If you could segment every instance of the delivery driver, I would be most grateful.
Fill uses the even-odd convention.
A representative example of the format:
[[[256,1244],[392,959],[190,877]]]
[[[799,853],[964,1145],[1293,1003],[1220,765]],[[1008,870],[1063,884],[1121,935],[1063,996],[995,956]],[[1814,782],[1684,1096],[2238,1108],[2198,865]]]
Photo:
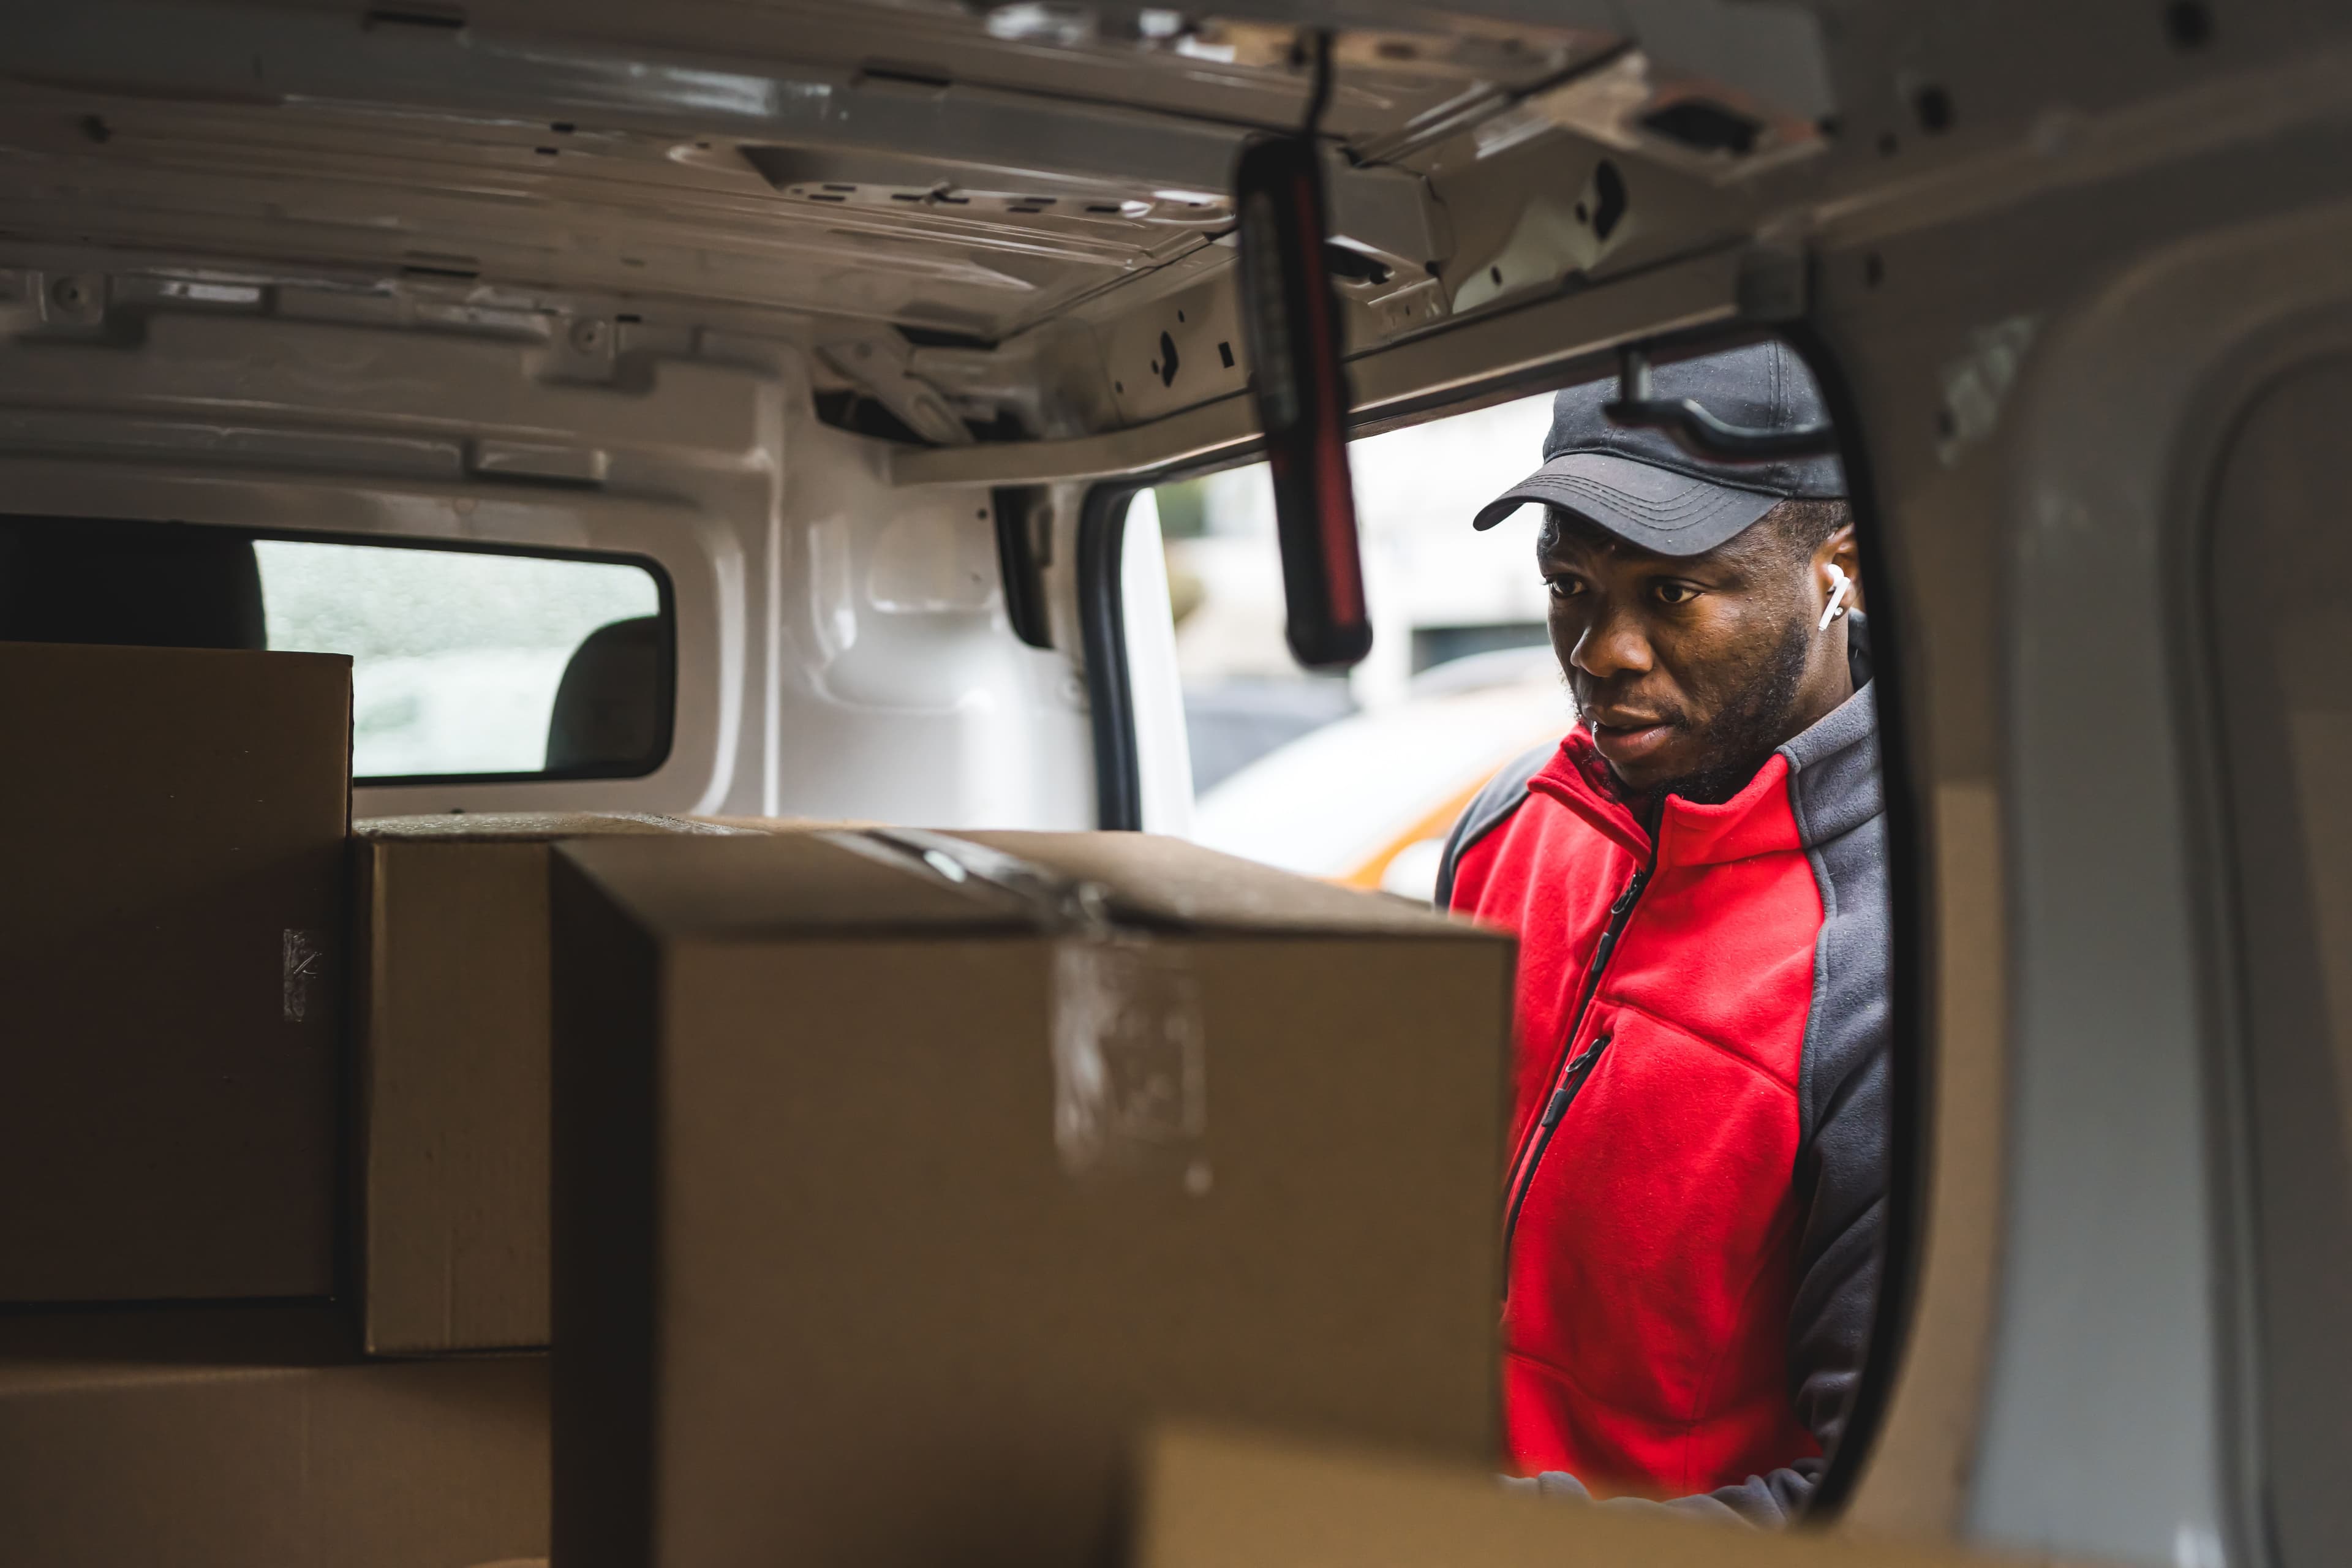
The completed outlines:
[[[1539,469],[1476,515],[1483,530],[1528,502],[1545,509],[1538,547],[1552,641],[1581,718],[1564,742],[1521,759],[1486,785],[1449,837],[1438,903],[1515,931],[1521,941],[1511,1151],[1505,1199],[1506,1430],[1512,1465],[1550,1490],[1639,1493],[1777,1523],[1809,1496],[1867,1352],[1885,1191],[1888,922],[1874,706],[1854,603],[1857,550],[1834,457],[1740,465],[1697,459],[1658,431],[1615,429],[1601,414],[1613,382],[1562,391]],[[1656,395],[1694,398],[1723,422],[1785,431],[1826,417],[1807,372],[1774,343],[1657,368]]]

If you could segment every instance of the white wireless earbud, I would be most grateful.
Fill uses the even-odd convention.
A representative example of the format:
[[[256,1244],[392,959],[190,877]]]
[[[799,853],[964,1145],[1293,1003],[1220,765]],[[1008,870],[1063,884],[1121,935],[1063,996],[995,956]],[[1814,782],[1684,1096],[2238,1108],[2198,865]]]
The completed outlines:
[[[1818,626],[1816,630],[1826,630],[1832,621],[1847,613],[1844,602],[1851,593],[1853,584],[1842,569],[1832,563],[1826,567],[1834,583]]]

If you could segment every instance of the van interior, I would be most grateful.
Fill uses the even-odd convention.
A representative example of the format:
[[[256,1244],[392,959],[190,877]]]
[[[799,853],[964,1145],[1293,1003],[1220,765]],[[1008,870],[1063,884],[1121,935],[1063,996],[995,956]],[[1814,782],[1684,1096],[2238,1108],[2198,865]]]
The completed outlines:
[[[740,1563],[2108,1563],[2306,1568],[2352,1557],[2345,1314],[2352,1311],[2352,841],[2326,826],[2347,770],[2338,437],[2352,415],[2352,16],[2291,1],[1244,0],[1207,10],[1086,0],[83,0],[11,12],[0,64],[0,1553],[9,1563],[680,1568]],[[1537,462],[1557,391],[1764,342],[1785,345],[1818,387],[1861,533],[1892,900],[1890,1176],[1869,1355],[1798,1527],[1779,1533],[1497,1488],[1495,1288],[1512,942],[1429,909],[1449,829],[1507,759],[1571,727],[1526,517],[1481,534],[1470,516]]]

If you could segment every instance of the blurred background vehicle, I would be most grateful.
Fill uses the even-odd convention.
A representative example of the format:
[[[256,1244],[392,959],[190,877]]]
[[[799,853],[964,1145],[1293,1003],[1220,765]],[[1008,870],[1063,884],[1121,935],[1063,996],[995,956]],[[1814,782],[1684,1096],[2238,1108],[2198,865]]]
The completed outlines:
[[[1203,790],[1194,807],[1193,837],[1204,845],[1327,879],[1426,901],[1433,889],[1442,840],[1461,811],[1489,776],[1512,756],[1565,734],[1574,712],[1549,646],[1473,654],[1436,664],[1409,682],[1403,691],[1278,744]]]
[[[1155,517],[1164,545],[1194,801],[1191,834],[1200,843],[1315,877],[1425,900],[1435,877],[1436,847],[1455,814],[1496,766],[1573,723],[1573,710],[1546,638],[1544,587],[1534,567],[1531,513],[1482,534],[1468,526],[1476,506],[1537,467],[1553,399],[1546,393],[1360,439],[1349,447],[1375,637],[1371,657],[1342,677],[1301,670],[1286,648],[1271,489],[1263,463],[1163,484],[1136,498],[1129,518]]]

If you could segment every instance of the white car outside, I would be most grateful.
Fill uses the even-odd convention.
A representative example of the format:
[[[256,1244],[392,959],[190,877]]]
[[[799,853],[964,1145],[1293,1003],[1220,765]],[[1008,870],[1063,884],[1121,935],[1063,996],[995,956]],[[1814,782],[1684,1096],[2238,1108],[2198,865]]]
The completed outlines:
[[[1326,725],[1268,753],[1202,795],[1195,807],[1192,837],[1202,844],[1300,873],[1426,901],[1433,889],[1443,837],[1462,808],[1496,770],[1530,747],[1562,737],[1574,724],[1574,710],[1549,647],[1507,649],[1451,661],[1422,674],[1399,701]]]

